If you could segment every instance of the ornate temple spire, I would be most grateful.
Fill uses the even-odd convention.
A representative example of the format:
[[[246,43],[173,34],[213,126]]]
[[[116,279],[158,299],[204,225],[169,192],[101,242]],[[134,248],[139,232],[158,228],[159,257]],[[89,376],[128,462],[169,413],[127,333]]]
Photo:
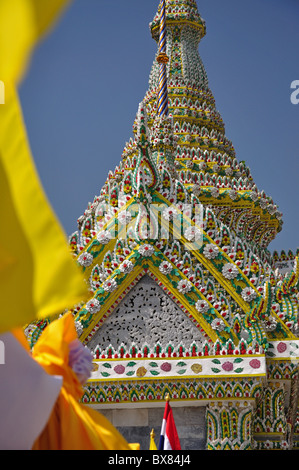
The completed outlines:
[[[205,69],[198,52],[198,46],[201,40],[206,35],[206,29],[205,22],[201,17],[198,11],[196,2],[192,0],[176,1],[178,0],[167,0],[163,1],[164,7],[163,18],[165,22],[166,48],[166,52],[169,59],[167,66],[168,92],[169,92],[170,79],[179,75],[186,80],[196,81],[202,88],[208,88],[208,78]],[[150,28],[153,39],[158,43],[159,42],[162,11],[162,0],[159,5],[158,10],[153,20],[150,24]],[[151,73],[150,82],[150,88],[153,89],[158,86],[158,66],[156,60]]]
[[[196,0],[160,0],[158,10],[150,24],[150,30],[153,38],[157,43],[157,53],[152,66],[149,78],[149,87],[143,101],[146,112],[152,155],[160,172],[165,165],[171,170],[174,179],[178,180],[190,196],[196,197],[204,206],[212,206],[216,216],[232,226],[236,234],[242,233],[248,241],[266,247],[282,228],[282,215],[271,198],[257,188],[249,169],[243,160],[238,161],[233,144],[226,136],[224,122],[220,113],[217,109],[213,94],[209,86],[208,77],[199,52],[199,44],[206,33],[206,25],[198,10]],[[137,139],[126,145],[123,154],[123,164],[128,168],[136,168],[132,161],[132,154],[137,158],[139,152]],[[137,119],[132,130],[138,134]]]
[[[158,100],[158,115],[163,116],[168,114],[168,101],[167,80],[167,76],[166,65],[169,59],[166,53],[166,28],[165,5],[165,0],[161,0],[160,21],[159,46],[159,53],[157,57],[157,61],[159,64],[159,77]]]

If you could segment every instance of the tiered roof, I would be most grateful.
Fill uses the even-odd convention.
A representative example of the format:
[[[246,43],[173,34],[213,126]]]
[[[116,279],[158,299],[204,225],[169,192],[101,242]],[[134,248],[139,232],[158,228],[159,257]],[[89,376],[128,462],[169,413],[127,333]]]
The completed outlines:
[[[195,1],[167,1],[166,2],[167,52],[169,59],[167,66],[169,111],[173,118],[173,131],[175,142],[174,154],[176,177],[190,193],[195,194],[202,203],[212,208],[217,218],[232,228],[234,232],[251,242],[265,248],[282,227],[282,216],[272,199],[256,187],[250,172],[244,161],[237,160],[232,142],[225,136],[225,128],[221,115],[217,110],[214,97],[209,87],[207,75],[198,51],[198,45],[206,32],[205,22],[199,15]],[[159,64],[154,60],[150,76],[149,87],[144,99],[150,129],[155,120],[157,112],[157,95],[159,71]],[[123,155],[122,169],[128,167],[136,154],[136,141],[132,140],[126,145]],[[158,42],[159,19],[160,7],[150,27],[153,36]]]

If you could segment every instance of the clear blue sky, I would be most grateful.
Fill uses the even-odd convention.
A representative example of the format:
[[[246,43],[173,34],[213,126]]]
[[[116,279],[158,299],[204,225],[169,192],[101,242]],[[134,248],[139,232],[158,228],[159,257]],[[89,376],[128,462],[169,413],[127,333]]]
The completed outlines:
[[[132,135],[132,126],[138,107],[148,88],[148,78],[157,45],[151,37],[148,25],[157,10],[158,0],[74,0],[54,30],[38,47],[34,54],[29,71],[19,90],[31,148],[44,189],[67,235],[77,230],[76,220],[100,191],[109,171],[119,164],[124,145]],[[269,246],[270,250],[295,250],[299,246],[298,189],[299,163],[299,106],[291,103],[291,82],[299,79],[299,0],[197,0],[198,8],[207,25],[207,34],[199,45],[199,51],[208,74],[210,87],[214,95],[217,107],[226,125],[226,135],[233,142],[238,160],[245,160],[259,189],[271,196],[283,214],[283,230]]]

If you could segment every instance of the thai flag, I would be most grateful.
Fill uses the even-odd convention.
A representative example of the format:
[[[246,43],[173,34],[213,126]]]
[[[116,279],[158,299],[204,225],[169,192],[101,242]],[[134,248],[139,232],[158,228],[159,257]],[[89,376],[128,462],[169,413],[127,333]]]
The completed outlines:
[[[168,401],[166,403],[162,424],[159,445],[159,450],[181,450],[180,443],[175,424],[171,407]]]

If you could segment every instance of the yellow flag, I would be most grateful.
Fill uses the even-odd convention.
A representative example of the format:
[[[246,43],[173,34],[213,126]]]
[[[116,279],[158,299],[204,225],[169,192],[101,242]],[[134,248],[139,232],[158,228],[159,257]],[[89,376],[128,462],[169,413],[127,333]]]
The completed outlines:
[[[1,301],[0,320],[0,332],[24,325],[32,320],[61,312],[87,297],[86,286],[83,276],[71,256],[65,235],[48,202],[41,185],[31,156],[17,95],[12,86],[9,100],[0,107],[0,224],[0,297]]]
[[[69,0],[0,0],[0,79],[3,83],[11,82],[17,85],[24,74],[34,46],[47,31],[64,8],[70,3]]]
[[[0,295],[1,302],[0,319],[0,333],[22,326],[34,320],[59,313],[87,297],[87,290],[82,274],[71,257],[65,235],[45,195],[33,162],[16,89],[18,83],[22,77],[29,57],[35,44],[51,25],[62,8],[68,4],[68,0],[0,0],[0,82],[5,85],[5,100],[0,101]]]
[[[153,428],[150,434],[150,445],[149,450],[157,450],[157,449],[154,438],[155,437],[154,430]]]

